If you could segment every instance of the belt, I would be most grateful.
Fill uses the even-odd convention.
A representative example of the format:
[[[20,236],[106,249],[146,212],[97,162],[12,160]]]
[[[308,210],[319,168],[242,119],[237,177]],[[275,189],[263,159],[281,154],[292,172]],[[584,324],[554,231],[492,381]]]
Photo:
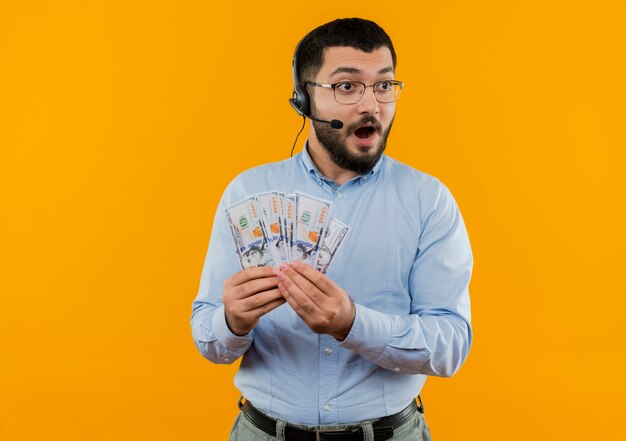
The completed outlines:
[[[360,441],[364,440],[363,428],[357,425],[347,425],[344,430],[332,429],[334,430],[326,430],[322,426],[308,430],[296,427],[287,423],[284,430],[285,441]],[[420,400],[419,408],[414,400],[404,409],[398,413],[375,420],[372,423],[374,435],[374,441],[384,441],[392,437],[395,429],[408,421],[414,415],[416,411],[423,413],[423,407]],[[277,420],[263,413],[247,401],[240,406],[243,414],[258,428],[267,434],[275,437]]]

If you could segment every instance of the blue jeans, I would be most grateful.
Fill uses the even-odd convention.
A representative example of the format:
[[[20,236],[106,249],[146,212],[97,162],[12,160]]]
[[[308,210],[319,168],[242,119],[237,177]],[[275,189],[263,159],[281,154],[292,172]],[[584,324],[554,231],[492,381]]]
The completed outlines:
[[[286,422],[278,420],[276,437],[270,435],[257,428],[246,416],[241,413],[237,416],[231,431],[229,441],[284,441],[281,435],[281,429]],[[424,418],[424,414],[416,411],[415,415],[408,421],[394,430],[394,436],[389,440],[396,441],[431,441],[430,431]],[[373,441],[372,421],[365,421],[358,425],[363,428],[364,437],[364,441]],[[346,426],[324,426],[325,429],[341,429]],[[307,426],[293,425],[302,428],[307,428]]]

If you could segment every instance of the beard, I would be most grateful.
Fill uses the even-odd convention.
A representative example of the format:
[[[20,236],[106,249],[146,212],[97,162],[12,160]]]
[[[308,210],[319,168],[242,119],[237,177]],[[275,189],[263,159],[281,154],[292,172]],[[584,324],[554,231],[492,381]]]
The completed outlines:
[[[352,124],[345,130],[346,136],[343,135],[344,132],[340,129],[333,129],[329,124],[312,121],[317,138],[335,164],[344,169],[350,170],[362,175],[370,172],[374,167],[381,157],[386,147],[387,139],[393,123],[393,119],[390,123],[388,128],[383,132],[382,127],[375,117],[369,115],[364,117],[356,123]],[[348,148],[346,144],[346,138],[352,134],[358,128],[371,122],[375,132],[379,135],[380,139],[378,148],[372,153],[352,153]]]

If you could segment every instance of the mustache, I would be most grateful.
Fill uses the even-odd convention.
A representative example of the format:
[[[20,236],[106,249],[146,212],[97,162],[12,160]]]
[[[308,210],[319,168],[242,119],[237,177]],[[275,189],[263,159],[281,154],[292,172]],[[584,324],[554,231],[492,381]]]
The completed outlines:
[[[353,132],[357,129],[362,126],[371,125],[377,133],[382,134],[382,125],[374,116],[370,115],[366,115],[358,121],[348,126],[347,129],[348,133]]]

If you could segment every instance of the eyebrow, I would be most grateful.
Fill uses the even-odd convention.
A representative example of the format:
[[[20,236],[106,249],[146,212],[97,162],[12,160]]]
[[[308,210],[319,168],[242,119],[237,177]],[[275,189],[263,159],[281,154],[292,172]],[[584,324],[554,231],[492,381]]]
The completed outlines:
[[[361,70],[356,68],[350,67],[339,67],[333,71],[330,75],[331,77],[339,73],[345,73],[356,74],[361,73]],[[384,74],[390,72],[394,72],[394,68],[391,66],[389,66],[379,70],[378,74]]]

